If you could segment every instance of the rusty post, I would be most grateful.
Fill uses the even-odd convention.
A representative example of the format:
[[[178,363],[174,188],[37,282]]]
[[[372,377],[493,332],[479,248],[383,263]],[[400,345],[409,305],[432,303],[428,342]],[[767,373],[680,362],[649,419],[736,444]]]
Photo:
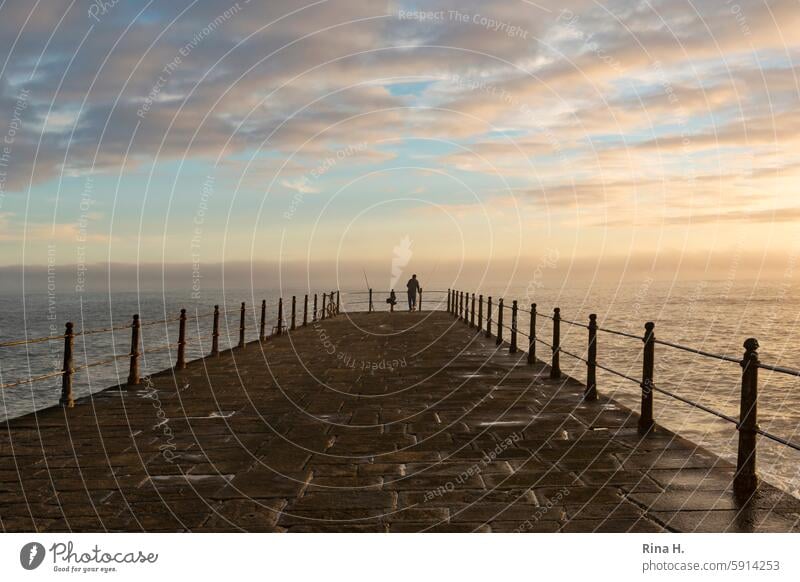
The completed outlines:
[[[336,315],[340,315],[340,290],[336,290]]]
[[[220,317],[219,305],[215,305],[214,308],[213,322],[212,335],[212,340],[211,357],[219,357],[219,315]]]
[[[509,353],[515,353],[518,351],[517,342],[517,335],[518,313],[518,304],[517,300],[513,300],[512,304],[511,319],[511,337],[510,342]]]
[[[291,315],[291,319],[290,330],[294,331],[296,328],[296,296],[292,296]]]
[[[245,346],[245,333],[246,311],[246,307],[245,302],[242,302],[240,309],[240,317],[239,338],[239,342],[238,347],[244,350]]]
[[[390,308],[390,312],[393,312],[394,310],[394,303],[389,302]],[[391,291],[390,289],[390,295],[391,297],[391,292],[393,292],[393,288]]]
[[[266,341],[266,300],[262,300],[261,307],[260,319],[259,328],[259,341],[262,342]]]
[[[314,296],[313,309],[313,316],[312,321],[316,322],[317,320],[318,304],[318,296],[315,292]]]
[[[487,299],[487,318],[486,335],[487,339],[491,337],[492,313],[492,298],[490,295]]]
[[[560,308],[556,307],[554,310],[553,321],[552,356],[550,375],[550,379],[560,379],[561,375],[560,364]]]
[[[326,316],[326,307],[327,295],[323,292],[322,299],[322,300],[321,320],[325,320]]]
[[[597,354],[597,318],[596,314],[590,314],[589,318],[588,333],[587,375],[587,381],[585,395],[585,400],[597,400],[596,370]]]
[[[497,331],[496,343],[499,347],[503,342],[503,323],[504,299],[500,298],[498,301]]]
[[[308,320],[308,294],[305,294],[304,297],[303,321],[302,325],[303,327],[307,326]]]
[[[471,300],[470,326],[472,328],[476,327],[475,326],[475,316],[476,298],[475,293],[472,293]]]
[[[744,343],[745,352],[741,363],[742,371],[742,380],[739,422],[737,426],[739,432],[738,439],[737,467],[734,482],[734,492],[740,497],[744,496],[749,497],[754,493],[758,485],[758,478],[756,470],[757,451],[756,449],[758,425],[757,421],[758,375],[759,363],[758,354],[759,342],[754,338],[748,338]]]
[[[482,331],[483,323],[483,295],[480,293],[478,303],[478,312],[477,329],[478,333]]]
[[[282,297],[279,299],[278,306],[277,325],[275,335],[282,335],[283,325],[283,302]]]
[[[72,408],[74,405],[74,401],[72,387],[72,377],[74,372],[73,365],[73,352],[74,342],[73,323],[69,322],[65,324],[63,364],[62,371],[62,392],[59,404],[63,407]]]
[[[177,360],[175,365],[175,369],[182,369],[186,368],[185,354],[186,334],[186,323],[187,319],[186,314],[186,309],[181,309],[179,321],[179,331],[177,349]]]
[[[131,341],[130,358],[129,375],[127,381],[128,385],[138,385],[140,382],[139,359],[140,354],[139,349],[140,327],[139,314],[134,314],[131,329]]]
[[[422,288],[419,288],[419,294],[418,311],[422,312],[423,302],[423,292]]]
[[[643,338],[644,345],[643,356],[643,370],[641,386],[642,391],[641,402],[641,411],[638,428],[640,434],[645,434],[651,431],[654,425],[653,414],[653,394],[654,362],[655,346],[654,323],[648,321],[645,325],[645,334]]]
[[[531,365],[535,363],[536,357],[536,323],[537,314],[536,316],[537,303],[531,303],[530,310],[529,335],[528,352],[527,363]]]
[[[374,309],[373,304],[373,291],[370,287],[369,291],[368,312],[372,313]]]

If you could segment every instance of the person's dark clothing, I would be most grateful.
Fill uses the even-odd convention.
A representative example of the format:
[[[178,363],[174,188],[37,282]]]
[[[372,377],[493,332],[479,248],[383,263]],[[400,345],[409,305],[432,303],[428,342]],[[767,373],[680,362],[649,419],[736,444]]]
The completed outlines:
[[[416,299],[417,293],[420,289],[419,281],[415,278],[411,278],[407,283],[408,294],[408,298],[409,310],[413,310],[416,305]]]

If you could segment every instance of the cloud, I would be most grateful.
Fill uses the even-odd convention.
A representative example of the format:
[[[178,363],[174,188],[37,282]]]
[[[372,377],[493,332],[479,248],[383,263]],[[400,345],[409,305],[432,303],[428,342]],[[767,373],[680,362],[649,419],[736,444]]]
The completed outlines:
[[[294,180],[284,180],[280,183],[285,187],[296,192],[304,194],[318,193],[320,191],[316,188],[310,186],[307,179],[301,179]]]
[[[366,148],[337,162],[337,170],[358,174],[415,161],[445,172],[457,171],[501,213],[505,208],[497,180],[506,181],[521,204],[570,215],[603,211],[624,227],[640,221],[680,221],[685,215],[719,223],[766,222],[771,208],[780,210],[780,221],[800,220],[788,201],[800,162],[800,83],[798,73],[800,11],[795,0],[738,0],[736,4],[664,0],[642,3],[620,0],[600,4],[588,1],[446,0],[429,9],[442,14],[427,20],[399,15],[406,3],[285,0],[234,3],[226,1],[119,2],[95,19],[88,17],[88,1],[54,0],[46,4],[6,3],[0,9],[0,44],[10,59],[0,74],[0,140],[15,128],[3,193],[49,196],[64,176],[105,173],[127,176],[136,169],[187,160],[219,165],[247,187],[260,189],[273,182],[295,193],[326,193],[339,185],[337,171],[310,182],[302,179],[344,148],[366,143]],[[419,92],[392,94],[393,84],[429,81]],[[22,91],[27,91],[25,111],[14,113]],[[9,233],[22,218],[4,214]],[[447,195],[428,186],[425,196],[437,200]],[[470,210],[454,202],[460,216]],[[386,192],[398,185],[384,181]]]

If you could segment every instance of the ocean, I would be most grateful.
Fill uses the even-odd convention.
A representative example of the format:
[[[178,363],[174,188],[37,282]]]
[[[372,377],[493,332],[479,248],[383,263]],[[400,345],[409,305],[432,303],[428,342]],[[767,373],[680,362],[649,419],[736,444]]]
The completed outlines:
[[[556,289],[536,284],[485,287],[476,291],[497,300],[501,296],[509,308],[514,298],[526,309],[535,301],[539,312],[549,314],[558,305],[565,320],[587,323],[589,314],[597,313],[599,326],[642,336],[645,321],[654,321],[656,338],[715,353],[741,358],[745,338],[757,337],[761,362],[800,369],[800,286],[788,279],[765,282],[702,281],[669,283],[647,279],[618,285],[578,285]],[[45,293],[0,296],[0,343],[19,339],[61,335],[66,321],[73,321],[77,330],[123,327],[112,332],[80,336],[75,339],[75,366],[111,359],[109,363],[76,373],[73,387],[77,398],[127,381],[130,324],[132,313],[139,313],[143,324],[165,319],[172,321],[141,327],[145,353],[141,360],[142,376],[168,368],[175,363],[175,349],[156,349],[177,339],[177,318],[183,306],[189,314],[187,359],[195,359],[209,352],[213,304],[228,306],[221,319],[220,350],[238,343],[240,301],[247,302],[246,340],[257,339],[261,299],[267,299],[268,326],[276,325],[278,293],[274,290],[220,289],[217,293],[205,289],[202,301],[191,299],[190,293],[167,292],[87,293],[80,296],[50,296]],[[741,370],[738,364],[716,360],[661,345],[656,346],[655,385],[729,415],[738,418]],[[658,423],[734,462],[738,437],[734,425],[657,392],[653,412]],[[762,429],[800,443],[800,400],[794,395],[800,387],[800,378],[763,370],[759,372],[759,423]],[[0,385],[60,370],[63,356],[62,338],[33,344],[0,348]],[[764,479],[800,497],[800,453],[762,437],[759,441],[758,469]],[[60,377],[0,390],[0,421],[56,405],[60,395]],[[634,378],[640,378],[642,341],[603,333],[598,334],[598,362]],[[637,411],[641,388],[608,372],[598,371],[598,390]],[[562,347],[578,356],[586,357],[587,329],[562,323]],[[585,381],[585,364],[562,353],[561,366],[563,372]],[[342,293],[342,310],[366,310],[366,295]],[[445,295],[423,292],[424,309],[445,308]],[[303,290],[284,290],[284,315],[288,319],[291,294],[298,295],[298,323],[301,319]],[[539,316],[537,330],[543,341],[551,342],[552,321]],[[386,293],[375,293],[375,308],[384,310]],[[528,314],[520,312],[519,330],[528,332]],[[547,360],[551,352],[542,343],[537,348],[537,357]],[[504,324],[510,325],[510,310],[506,310]],[[526,347],[527,338],[519,336],[520,347]],[[400,309],[405,296],[398,294]]]

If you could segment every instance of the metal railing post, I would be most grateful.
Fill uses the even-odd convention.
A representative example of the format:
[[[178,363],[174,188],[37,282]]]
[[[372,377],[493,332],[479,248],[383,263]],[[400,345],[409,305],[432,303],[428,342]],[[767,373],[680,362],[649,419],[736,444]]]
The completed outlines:
[[[73,323],[69,322],[65,325],[63,362],[62,373],[62,391],[59,404],[63,407],[71,408],[74,407],[74,402],[72,386],[72,377],[74,372],[73,365],[73,352],[74,342]]]
[[[585,393],[585,400],[597,400],[596,369],[597,347],[597,318],[596,314],[590,314],[589,318],[588,333],[587,375],[587,381]]]
[[[327,294],[323,292],[322,299],[322,303],[321,320],[325,320],[326,316],[326,308]]]
[[[517,344],[517,333],[518,311],[518,304],[517,300],[513,300],[512,304],[511,319],[511,335],[510,342],[509,353],[516,353],[518,349]]]
[[[137,385],[140,383],[139,360],[140,327],[139,314],[134,314],[131,329],[131,343],[130,356],[129,375],[127,381],[128,385]]]
[[[303,319],[302,327],[303,325],[303,327],[307,326],[308,322],[308,294],[305,294],[304,297]]]
[[[291,313],[291,319],[290,330],[294,331],[296,328],[296,296],[292,296]]]
[[[645,434],[652,430],[654,425],[653,414],[653,395],[654,361],[655,347],[654,322],[647,322],[645,325],[645,334],[643,338],[644,345],[643,354],[643,370],[641,386],[642,391],[641,400],[641,412],[638,424],[638,429],[640,434]]]
[[[317,293],[314,294],[313,311],[313,316],[312,321],[316,322],[317,320],[318,306],[318,297]]]
[[[340,315],[340,290],[336,290],[336,315]]]
[[[480,293],[478,303],[478,314],[477,331],[480,332],[482,331],[483,323],[483,295]]]
[[[212,338],[211,357],[219,357],[219,315],[220,317],[219,305],[215,305],[214,308],[213,323],[212,334]]]
[[[531,303],[530,310],[529,335],[529,339],[527,363],[531,365],[535,363],[536,357],[536,333],[537,303]]]
[[[459,291],[458,296],[458,316],[459,320],[464,320],[464,295],[463,291]]]
[[[758,478],[756,469],[757,451],[756,447],[757,439],[757,428],[758,373],[759,363],[758,354],[759,342],[754,338],[748,338],[744,343],[745,352],[741,363],[742,371],[742,377],[739,422],[737,426],[739,432],[738,439],[737,467],[734,480],[734,492],[740,496],[750,496],[756,489],[758,485]]]
[[[278,306],[277,325],[275,335],[282,335],[283,323],[283,302],[282,297],[279,299]]]
[[[373,312],[374,308],[373,307],[373,291],[370,287],[369,292],[368,312]]]
[[[266,339],[266,300],[262,300],[261,307],[260,319],[259,328],[259,341],[263,343]]]
[[[486,334],[486,338],[491,338],[492,312],[492,298],[490,295],[487,299],[487,319]]]
[[[553,325],[552,352],[552,357],[550,375],[550,379],[560,379],[561,375],[560,364],[560,308],[554,308]]]
[[[246,311],[246,307],[245,302],[241,302],[240,313],[239,339],[238,347],[244,350],[245,346],[245,333]]]
[[[449,288],[448,287],[447,294],[447,312],[450,313],[451,309],[451,292]]]
[[[499,347],[503,342],[502,335],[503,337],[503,323],[504,299],[500,298],[498,301],[497,331],[496,343]]]
[[[419,290],[419,296],[418,311],[422,312],[423,308],[423,291],[421,287]]]
[[[476,298],[475,293],[472,293],[471,298],[471,304],[470,323],[470,327],[473,328],[475,327],[475,316]]]
[[[186,323],[187,319],[186,314],[186,309],[181,309],[179,321],[179,331],[177,349],[177,360],[175,365],[175,369],[182,369],[186,368],[185,354],[186,334]]]

